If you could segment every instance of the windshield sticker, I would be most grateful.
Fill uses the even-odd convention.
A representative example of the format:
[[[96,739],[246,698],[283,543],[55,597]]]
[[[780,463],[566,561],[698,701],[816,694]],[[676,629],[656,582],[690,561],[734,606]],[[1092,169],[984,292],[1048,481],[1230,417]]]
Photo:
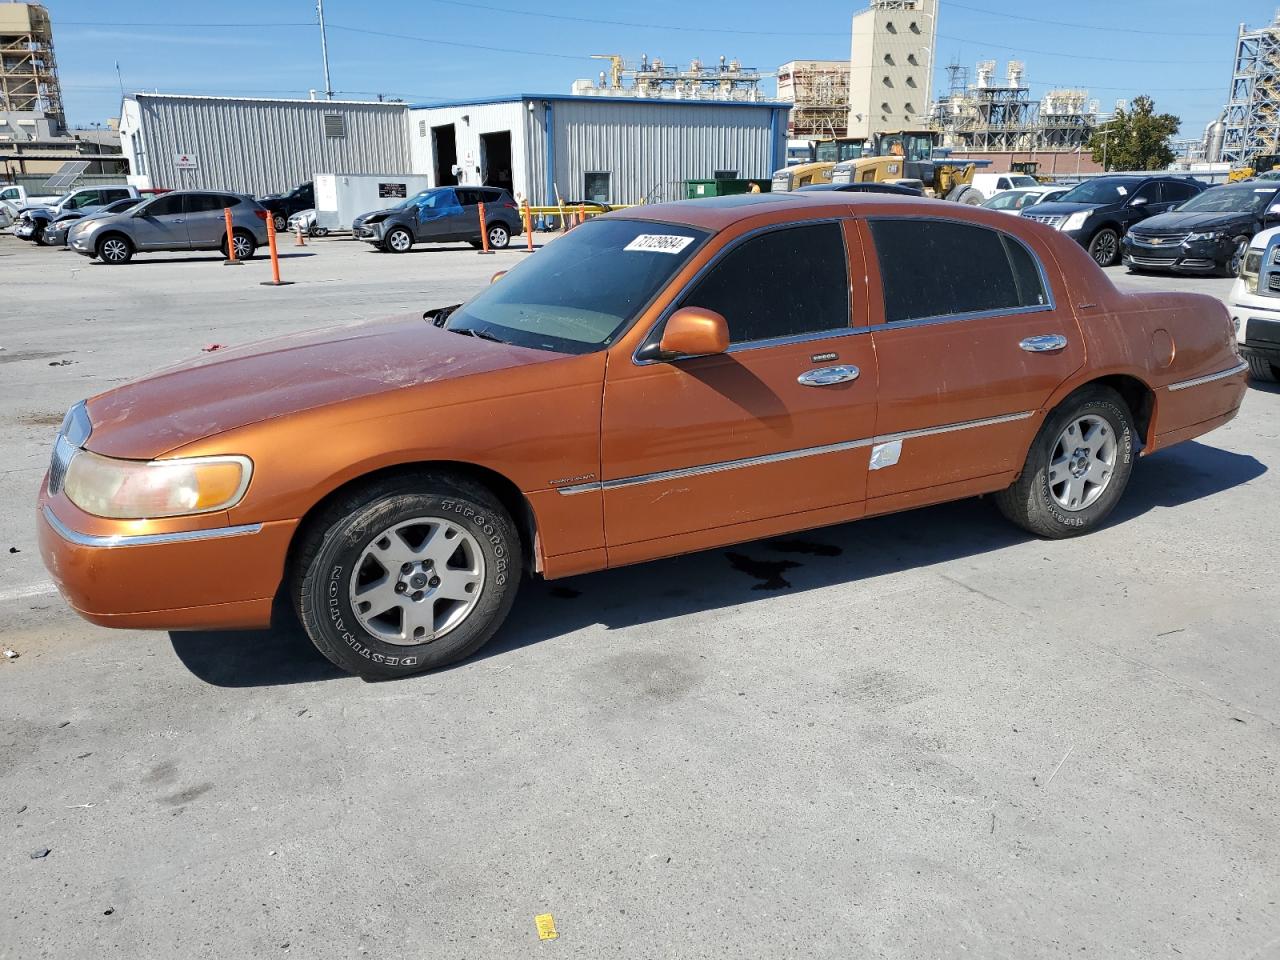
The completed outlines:
[[[1116,188],[1118,193],[1122,196],[1127,196],[1128,192],[1127,188],[1123,186],[1117,186]]]
[[[624,251],[656,252],[670,254],[677,254],[694,241],[694,237],[674,235],[642,234],[634,239],[624,247]]]

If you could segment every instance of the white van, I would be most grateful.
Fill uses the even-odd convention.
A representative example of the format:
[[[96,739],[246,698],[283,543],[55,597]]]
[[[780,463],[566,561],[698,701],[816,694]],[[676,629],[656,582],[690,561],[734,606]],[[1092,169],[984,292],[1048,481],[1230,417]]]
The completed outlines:
[[[989,199],[1002,191],[1020,188],[1040,186],[1040,182],[1030,175],[1009,173],[974,173],[972,186],[984,195],[984,199]]]

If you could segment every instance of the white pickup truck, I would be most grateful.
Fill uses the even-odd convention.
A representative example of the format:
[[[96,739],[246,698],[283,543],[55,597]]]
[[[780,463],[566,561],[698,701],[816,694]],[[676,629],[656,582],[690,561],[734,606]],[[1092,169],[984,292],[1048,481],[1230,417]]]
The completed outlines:
[[[1253,379],[1271,382],[1280,381],[1280,228],[1271,228],[1257,233],[1250,241],[1237,279],[1228,297],[1228,307],[1233,320],[1240,352],[1249,365]]]
[[[31,203],[19,207],[14,234],[19,239],[41,242],[45,228],[59,218],[81,216],[121,199],[139,197],[138,189],[125,184],[111,184],[78,188],[45,204]],[[0,200],[7,200],[5,193],[10,190],[25,192],[21,186],[6,186],[0,190]]]
[[[32,195],[22,185],[5,185],[0,187],[0,201],[5,201],[19,209],[31,205],[39,205],[53,203],[60,199],[60,195]]]

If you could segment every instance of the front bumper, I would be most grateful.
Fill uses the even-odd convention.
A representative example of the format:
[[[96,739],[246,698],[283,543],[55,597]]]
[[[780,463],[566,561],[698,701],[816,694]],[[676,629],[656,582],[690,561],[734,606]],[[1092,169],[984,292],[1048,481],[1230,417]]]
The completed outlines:
[[[35,225],[29,221],[24,221],[14,228],[13,233],[15,237],[25,240],[30,240],[33,236],[35,232]]]
[[[68,243],[69,247],[76,252],[86,256],[92,257],[96,255],[96,252],[93,234],[77,234],[70,237]]]
[[[379,221],[372,224],[361,223],[357,225],[353,224],[352,232],[354,237],[363,241],[378,244],[382,242],[383,229],[385,225],[385,221]]]
[[[83,618],[103,626],[176,630],[258,628],[269,625],[272,603],[282,579],[286,554],[298,521],[294,520],[231,526],[224,513],[176,520],[112,521],[84,514],[62,494],[49,496],[46,480],[37,510],[38,541],[44,564],[66,600]]]
[[[1153,243],[1127,234],[1122,242],[1123,261],[1125,265],[1149,270],[1161,270],[1178,273],[1197,274],[1210,273],[1220,269],[1230,258],[1234,251],[1229,241],[1186,241],[1179,243]]]

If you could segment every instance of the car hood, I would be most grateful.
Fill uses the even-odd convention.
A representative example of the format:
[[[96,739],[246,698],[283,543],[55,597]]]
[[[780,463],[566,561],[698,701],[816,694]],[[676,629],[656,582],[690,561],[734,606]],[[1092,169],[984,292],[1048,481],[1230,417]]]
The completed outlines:
[[[132,459],[152,459],[188,443],[254,423],[357,398],[559,359],[561,354],[497,343],[443,330],[415,316],[282,337],[239,348],[217,351],[89,399],[87,407],[93,429],[86,448],[106,455]]]
[[[401,208],[397,207],[387,207],[389,208],[380,209],[367,212],[360,215],[356,218],[356,222],[364,222],[375,216],[385,216],[400,212]]]
[[[1145,233],[1176,232],[1203,232],[1209,230],[1226,230],[1234,227],[1252,224],[1255,217],[1249,213],[1233,212],[1167,212],[1147,219],[1132,229]]]

